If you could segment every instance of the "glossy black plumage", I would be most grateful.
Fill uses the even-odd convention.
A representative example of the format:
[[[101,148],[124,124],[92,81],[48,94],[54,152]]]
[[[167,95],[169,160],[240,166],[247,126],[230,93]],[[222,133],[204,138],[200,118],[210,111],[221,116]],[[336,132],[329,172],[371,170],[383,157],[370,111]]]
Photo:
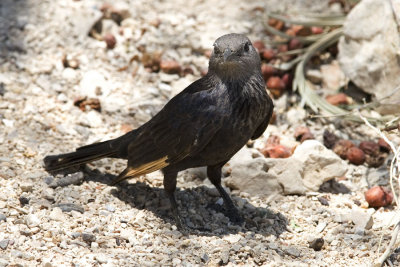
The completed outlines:
[[[246,36],[238,34],[228,34],[217,39],[214,45],[214,50],[210,60],[208,74],[193,83],[169,101],[161,111],[145,124],[121,137],[108,141],[78,148],[75,152],[44,157],[45,168],[50,171],[56,170],[106,157],[124,158],[128,160],[127,168],[116,178],[115,182],[151,172],[160,169],[164,172],[164,187],[171,201],[173,212],[178,226],[182,228],[174,195],[177,173],[182,170],[194,167],[207,166],[209,178],[221,194],[228,210],[231,220],[235,222],[240,222],[240,217],[230,198],[221,185],[221,168],[248,140],[258,138],[265,130],[272,114],[273,104],[265,89],[265,83],[261,75],[260,60],[257,52]]]

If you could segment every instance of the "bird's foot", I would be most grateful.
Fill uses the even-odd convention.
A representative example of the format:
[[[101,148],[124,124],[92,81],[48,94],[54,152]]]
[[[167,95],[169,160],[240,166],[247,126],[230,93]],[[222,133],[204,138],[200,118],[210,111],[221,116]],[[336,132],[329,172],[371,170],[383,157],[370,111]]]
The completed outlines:
[[[235,208],[227,210],[226,216],[228,217],[233,224],[241,226],[242,225],[244,221],[242,217],[239,213],[237,209]]]

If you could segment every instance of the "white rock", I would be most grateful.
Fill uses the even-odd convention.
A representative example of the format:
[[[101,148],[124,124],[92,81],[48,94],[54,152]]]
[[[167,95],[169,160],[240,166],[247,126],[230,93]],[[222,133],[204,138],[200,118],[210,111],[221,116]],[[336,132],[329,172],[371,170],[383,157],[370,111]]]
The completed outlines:
[[[9,261],[5,259],[1,258],[0,259],[0,267],[5,267],[9,266]]]
[[[36,215],[32,214],[28,214],[25,218],[25,223],[26,221],[27,226],[32,227],[38,226],[41,222],[41,221]]]
[[[90,127],[95,128],[102,126],[103,122],[102,123],[102,118],[100,113],[94,110],[92,110],[86,113],[82,113],[78,120],[81,125]]]
[[[49,218],[52,220],[57,221],[61,221],[65,220],[65,216],[62,211],[59,207],[55,207],[50,213]]]
[[[8,127],[12,128],[14,125],[14,120],[4,119],[2,121],[5,126]]]
[[[399,62],[400,40],[400,36],[399,31],[394,14],[400,14],[400,1],[363,0],[353,8],[348,15],[344,25],[344,35],[339,42],[339,62],[345,74],[359,87],[366,92],[374,95],[379,99],[389,95],[400,83],[400,66]],[[386,104],[381,107],[380,112],[385,113],[397,112],[400,108],[400,91],[398,91],[389,98],[381,102]],[[392,3],[394,10],[392,10],[391,3]]]
[[[65,68],[62,72],[62,78],[68,81],[75,81],[77,77],[77,71],[71,68]]]
[[[62,8],[58,13],[56,17],[60,23],[71,25],[75,35],[81,38],[87,37],[91,29],[94,25],[102,16],[102,12],[95,8],[78,8],[74,9]]]
[[[318,223],[318,224],[315,231],[317,232],[315,233],[319,233],[323,231],[327,225],[327,223],[325,222],[322,222]]]
[[[333,60],[330,64],[325,64],[320,67],[321,69],[323,88],[327,89],[331,91],[336,91],[346,84],[346,78],[342,70],[341,69],[337,60]]]
[[[303,168],[302,178],[304,183],[305,187],[312,191],[317,191],[321,185],[323,183],[333,178],[343,176],[347,171],[347,166],[340,157],[331,150],[328,149],[323,145],[319,142],[315,140],[306,140],[300,145],[296,148],[291,158],[294,158],[302,162]]]
[[[305,118],[306,118],[306,111],[302,108],[298,107],[300,108],[292,108],[287,112],[286,117],[289,125],[297,125],[303,123]]]
[[[235,235],[232,234],[228,235],[223,238],[224,240],[229,242],[230,243],[234,244],[240,241],[241,237],[241,236],[237,234]]]
[[[31,183],[24,182],[26,183],[21,183],[20,186],[20,190],[21,188],[22,192],[31,192],[33,189],[33,184]]]
[[[268,170],[267,160],[262,158],[255,158],[257,159],[247,161],[233,165],[232,166],[232,171],[231,176],[226,179],[225,180],[226,185],[232,189],[237,189],[248,193],[252,195],[269,195],[273,194],[277,192],[281,193],[282,189],[277,180],[277,177],[273,174],[269,173]]]
[[[110,85],[103,75],[99,72],[95,70],[90,70],[84,74],[80,82],[79,87],[79,93],[83,96],[93,97],[97,97],[100,95],[105,96],[109,95],[110,91]]]
[[[318,191],[321,185],[325,182],[333,178],[343,176],[347,170],[345,163],[333,152],[325,147],[319,142],[315,140],[307,140],[297,147],[297,149],[291,157],[282,159],[275,159],[259,157],[254,159],[249,155],[248,149],[244,149],[227,164],[226,168],[231,169],[231,175],[225,179],[226,185],[232,189],[246,192],[252,195],[259,195],[270,196],[278,193],[287,194],[304,194],[307,192]]]

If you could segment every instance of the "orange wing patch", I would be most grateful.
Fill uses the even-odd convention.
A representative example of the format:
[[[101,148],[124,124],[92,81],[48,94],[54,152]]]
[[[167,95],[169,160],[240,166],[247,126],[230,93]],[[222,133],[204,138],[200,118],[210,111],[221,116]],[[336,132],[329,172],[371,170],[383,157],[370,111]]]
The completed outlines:
[[[160,169],[164,168],[170,164],[168,162],[167,164],[168,156],[163,157],[163,158],[150,162],[147,163],[135,168],[129,166],[113,181],[113,185],[127,179],[133,178],[142,175],[153,172]]]

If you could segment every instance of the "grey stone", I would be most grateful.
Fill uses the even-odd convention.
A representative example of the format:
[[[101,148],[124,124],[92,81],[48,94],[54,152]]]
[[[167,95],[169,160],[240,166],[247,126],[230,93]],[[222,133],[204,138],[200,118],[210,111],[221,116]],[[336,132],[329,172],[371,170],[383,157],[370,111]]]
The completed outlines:
[[[355,228],[358,229],[363,229],[367,230],[372,228],[373,224],[373,217],[368,213],[361,210],[356,209],[352,209],[351,214],[351,219],[355,225]]]
[[[111,212],[115,212],[115,210],[116,210],[114,206],[110,204],[108,204],[105,206],[108,211]]]
[[[209,257],[207,253],[204,253],[201,257],[202,262],[207,263],[209,261]]]
[[[60,209],[64,212],[71,212],[72,210],[77,211],[81,213],[84,213],[84,208],[78,205],[71,203],[60,203],[54,206],[61,208]]]
[[[225,265],[229,262],[229,259],[230,255],[228,250],[225,250],[221,252],[220,258],[220,262]]]
[[[96,240],[96,236],[90,233],[82,233],[82,240],[88,243],[95,242]]]
[[[340,52],[338,56],[341,67],[348,78],[350,78],[359,88],[368,93],[375,95],[376,98],[380,99],[391,94],[394,89],[400,84],[400,68],[398,52],[400,49],[400,35],[396,18],[393,14],[400,14],[400,1],[363,0],[353,8],[347,16],[343,29],[344,36],[340,39],[338,47]],[[400,105],[400,91],[398,91],[388,98],[381,101],[382,105],[379,110],[382,113],[391,113],[398,112]]]
[[[7,219],[6,215],[2,214],[1,212],[0,214],[0,223],[2,221],[6,221]]]
[[[8,246],[10,240],[8,239],[4,239],[0,241],[0,247],[2,250],[6,250]]]
[[[68,175],[58,179],[54,179],[50,181],[49,186],[50,188],[63,187],[67,186],[72,184],[77,185],[81,184],[83,182],[84,176],[82,172],[75,172],[77,173],[68,174]]]
[[[373,185],[388,186],[389,184],[389,172],[388,168],[384,165],[382,167],[378,168],[369,168],[367,171],[366,178],[369,185]]]
[[[295,257],[299,257],[301,254],[301,253],[297,248],[293,247],[288,247],[290,248],[285,249],[285,252],[290,255]]]
[[[230,177],[225,180],[226,185],[232,189],[244,191],[253,195],[268,195],[273,194],[277,192],[281,193],[282,189],[277,180],[276,176],[268,172],[268,167],[266,159],[258,158],[253,160],[247,161],[237,164],[232,168],[232,172]]]

